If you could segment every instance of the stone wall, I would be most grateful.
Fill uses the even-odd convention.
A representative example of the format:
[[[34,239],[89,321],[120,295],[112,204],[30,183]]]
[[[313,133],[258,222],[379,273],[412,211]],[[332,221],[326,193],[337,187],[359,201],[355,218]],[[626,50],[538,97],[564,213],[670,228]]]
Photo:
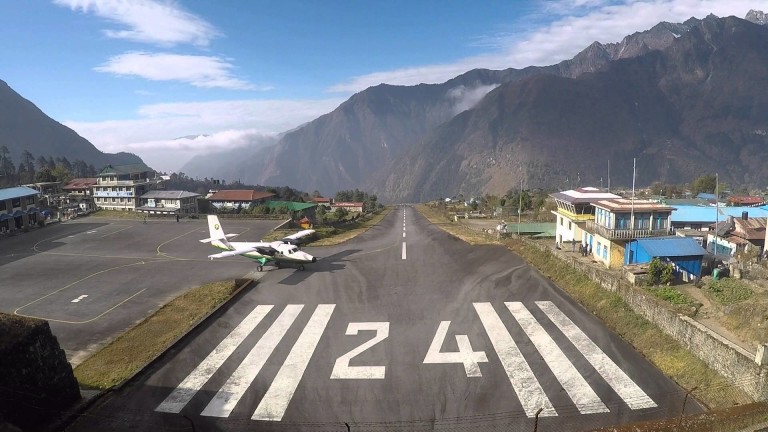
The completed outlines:
[[[42,425],[57,420],[63,411],[80,399],[79,388],[71,367],[46,321],[5,314],[0,314],[0,383],[0,418],[25,430],[38,430]]]
[[[588,276],[607,290],[618,293],[635,311],[653,323],[680,343],[696,356],[735,385],[740,388],[757,401],[768,401],[768,368],[756,363],[755,356],[687,316],[672,311],[662,302],[647,293],[642,289],[634,287],[627,281],[608,271],[556,252],[557,257]],[[526,243],[551,252],[547,246],[528,240]]]

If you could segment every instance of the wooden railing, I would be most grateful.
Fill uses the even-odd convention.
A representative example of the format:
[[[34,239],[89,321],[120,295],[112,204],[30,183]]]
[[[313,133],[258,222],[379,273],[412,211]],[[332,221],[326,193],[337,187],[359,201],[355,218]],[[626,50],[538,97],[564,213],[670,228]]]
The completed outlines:
[[[598,224],[593,221],[587,221],[586,226],[586,231],[596,234],[611,240],[629,240],[637,238],[641,238],[656,237],[670,235],[669,229],[610,229]]]

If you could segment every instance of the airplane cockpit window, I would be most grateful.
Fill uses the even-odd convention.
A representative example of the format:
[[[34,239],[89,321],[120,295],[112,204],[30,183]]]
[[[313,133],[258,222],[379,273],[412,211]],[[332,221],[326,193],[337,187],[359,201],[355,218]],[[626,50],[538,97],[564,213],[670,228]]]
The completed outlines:
[[[293,247],[288,249],[288,253],[292,254],[298,251],[298,248],[297,247]]]

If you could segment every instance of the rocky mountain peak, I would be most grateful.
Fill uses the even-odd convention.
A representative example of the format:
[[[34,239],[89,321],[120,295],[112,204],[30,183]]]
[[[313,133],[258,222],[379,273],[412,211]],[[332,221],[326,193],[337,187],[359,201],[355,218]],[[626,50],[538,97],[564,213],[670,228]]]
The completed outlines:
[[[745,20],[746,20],[759,25],[768,25],[768,17],[763,11],[755,10],[751,10],[745,15]]]

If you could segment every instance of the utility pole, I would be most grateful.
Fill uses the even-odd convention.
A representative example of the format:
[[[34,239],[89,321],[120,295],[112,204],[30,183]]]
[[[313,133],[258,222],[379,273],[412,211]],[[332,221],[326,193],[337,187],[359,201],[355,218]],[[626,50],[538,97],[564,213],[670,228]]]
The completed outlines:
[[[521,214],[522,210],[522,198],[523,184],[523,180],[521,177],[521,182],[519,198],[518,217],[517,234],[520,235]]]
[[[716,260],[717,256],[718,235],[719,213],[719,177],[717,172],[716,174],[716,178],[715,197],[716,195],[715,204],[716,221],[715,228],[715,233],[713,250],[713,254]]]

